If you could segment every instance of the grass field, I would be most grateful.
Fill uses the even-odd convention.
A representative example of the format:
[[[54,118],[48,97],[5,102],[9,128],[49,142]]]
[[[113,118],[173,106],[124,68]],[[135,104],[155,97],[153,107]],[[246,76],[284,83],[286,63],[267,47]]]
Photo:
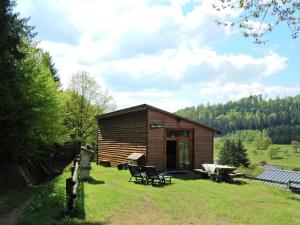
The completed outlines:
[[[268,224],[277,225],[300,224],[300,196],[285,190],[248,180],[241,180],[240,184],[217,183],[209,180],[180,178],[172,180],[172,184],[160,187],[154,187],[150,185],[136,184],[128,181],[129,171],[119,171],[114,168],[105,168],[93,164],[92,180],[81,185],[81,191],[76,203],[79,219],[62,217],[62,212],[64,205],[64,190],[65,178],[69,175],[69,171],[52,181],[37,194],[31,204],[19,219],[17,224],[45,224],[81,224],[85,225],[116,224]]]
[[[244,145],[247,150],[248,155],[252,164],[256,164],[263,160],[270,164],[279,165],[283,166],[285,170],[286,169],[300,168],[300,149],[298,149],[298,153],[294,153],[293,148],[292,150],[291,145],[278,144],[272,145],[280,148],[278,152],[278,155],[272,159],[270,159],[267,155],[267,151],[265,150],[256,150],[254,143],[244,143]],[[214,142],[214,157],[217,157],[219,153],[221,147],[223,143],[218,140]]]

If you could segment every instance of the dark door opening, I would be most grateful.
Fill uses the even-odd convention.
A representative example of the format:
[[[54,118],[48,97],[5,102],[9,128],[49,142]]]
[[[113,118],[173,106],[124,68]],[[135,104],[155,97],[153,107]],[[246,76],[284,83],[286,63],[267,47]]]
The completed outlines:
[[[166,166],[167,170],[174,170],[176,169],[177,159],[177,141],[175,140],[167,140],[166,147],[166,156],[167,154]]]

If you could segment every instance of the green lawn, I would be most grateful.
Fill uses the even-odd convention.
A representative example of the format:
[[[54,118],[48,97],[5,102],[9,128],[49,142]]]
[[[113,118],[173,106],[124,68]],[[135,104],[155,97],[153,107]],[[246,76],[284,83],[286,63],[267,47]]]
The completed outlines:
[[[32,203],[18,220],[18,224],[82,224],[86,225],[111,224],[268,224],[277,225],[300,224],[300,196],[289,192],[289,191],[243,179],[241,184],[217,183],[209,180],[197,179],[173,179],[172,184],[161,187],[156,187],[128,182],[129,171],[119,171],[115,168],[105,168],[93,164],[92,176],[93,180],[85,183],[81,186],[81,194],[76,203],[76,210],[80,218],[75,219],[62,217],[65,178],[69,176],[69,172],[57,178],[44,188],[42,192],[35,197]]]
[[[252,164],[256,164],[263,160],[270,164],[279,165],[283,166],[285,170],[286,169],[300,168],[300,148],[296,154],[291,148],[291,145],[280,144],[276,144],[272,146],[280,147],[278,154],[274,159],[270,159],[267,155],[267,151],[265,150],[256,150],[254,143],[244,143],[244,145],[247,150],[248,155]],[[218,155],[223,142],[218,141],[215,141],[214,150],[214,155],[215,159]],[[215,147],[218,146],[218,148]]]

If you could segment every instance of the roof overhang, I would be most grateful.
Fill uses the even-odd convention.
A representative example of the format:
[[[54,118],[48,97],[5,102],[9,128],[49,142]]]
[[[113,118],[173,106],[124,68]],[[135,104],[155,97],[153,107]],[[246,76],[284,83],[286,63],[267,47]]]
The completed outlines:
[[[166,111],[152,106],[145,104],[141,104],[143,105],[140,105],[124,109],[119,110],[112,112],[96,116],[96,118],[98,121],[104,119],[113,117],[118,116],[124,115],[130,113],[142,111],[149,109],[160,112],[161,113],[166,114],[179,120],[183,120],[208,129],[213,131],[215,133],[219,134],[222,132],[217,129],[203,124],[196,121],[191,120],[181,116]]]

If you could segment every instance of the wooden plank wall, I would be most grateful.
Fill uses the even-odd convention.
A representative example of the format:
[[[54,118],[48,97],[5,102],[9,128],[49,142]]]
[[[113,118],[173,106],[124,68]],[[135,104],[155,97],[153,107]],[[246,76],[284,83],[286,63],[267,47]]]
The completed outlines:
[[[98,122],[98,164],[102,160],[106,160],[110,161],[112,166],[115,166],[120,163],[124,163],[128,162],[127,156],[134,152],[146,153],[147,139],[147,110],[142,110],[144,111],[135,112],[117,116],[106,118],[100,119]]]
[[[194,168],[198,168],[201,163],[213,163],[213,131],[208,129],[183,120],[178,120],[178,119],[163,113],[150,109],[148,109],[148,124],[154,123],[158,123],[163,124],[164,128],[158,129],[150,129],[148,125],[148,139],[147,164],[155,166],[159,170],[165,170],[165,138],[164,140],[165,132],[165,128],[182,128],[193,129],[194,131]]]

